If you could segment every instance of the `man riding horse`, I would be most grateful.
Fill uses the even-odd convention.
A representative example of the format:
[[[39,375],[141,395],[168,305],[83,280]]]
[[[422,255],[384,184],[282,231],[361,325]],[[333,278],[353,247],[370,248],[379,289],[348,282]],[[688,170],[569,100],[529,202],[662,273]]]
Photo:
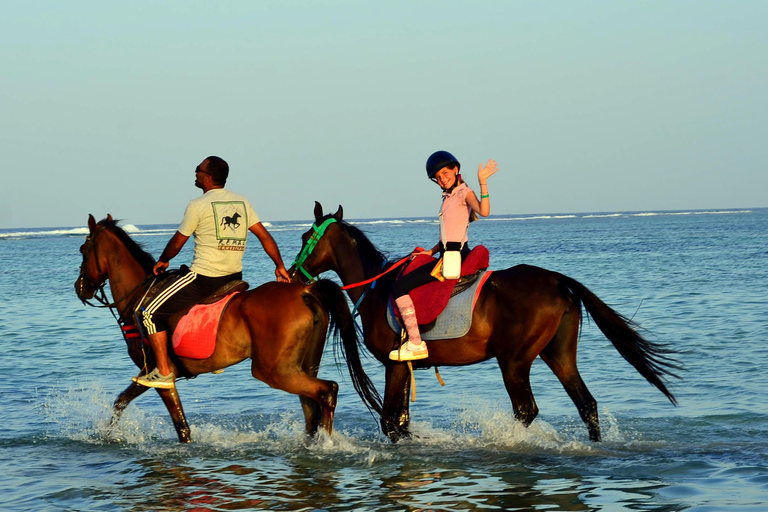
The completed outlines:
[[[191,266],[183,270],[179,278],[166,280],[162,285],[163,289],[157,292],[143,310],[143,320],[155,358],[157,367],[147,374],[132,378],[139,384],[150,387],[169,389],[175,387],[175,377],[172,373],[168,356],[167,320],[173,314],[199,301],[212,293],[227,282],[242,279],[242,259],[246,245],[248,231],[256,235],[268,256],[272,259],[276,267],[275,274],[278,282],[289,282],[289,277],[274,239],[263,225],[247,199],[224,188],[229,171],[228,163],[216,156],[209,156],[195,168],[195,186],[203,190],[203,195],[189,202],[178,230],[167,244],[153,270],[156,276],[168,268],[170,260],[177,255],[190,237],[195,236],[195,253]],[[232,228],[225,232],[222,221],[228,219],[244,218],[243,226],[228,223],[225,227]]]

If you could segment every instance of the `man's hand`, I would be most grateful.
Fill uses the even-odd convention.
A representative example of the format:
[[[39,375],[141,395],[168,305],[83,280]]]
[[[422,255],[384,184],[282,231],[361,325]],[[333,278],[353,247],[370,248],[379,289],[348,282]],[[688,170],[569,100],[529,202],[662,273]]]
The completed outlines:
[[[164,272],[168,267],[169,266],[169,262],[165,261],[158,261],[153,268],[153,271],[154,275],[159,275],[159,274]]]
[[[290,278],[288,273],[285,267],[281,266],[276,268],[275,272],[276,278],[278,282],[283,282],[288,283],[290,282]]]

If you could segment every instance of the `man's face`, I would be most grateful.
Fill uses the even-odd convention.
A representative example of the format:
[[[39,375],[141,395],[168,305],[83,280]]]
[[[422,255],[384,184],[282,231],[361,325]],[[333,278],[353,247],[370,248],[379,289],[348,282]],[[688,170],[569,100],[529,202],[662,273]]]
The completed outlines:
[[[197,188],[204,189],[204,183],[210,176],[207,171],[209,161],[205,160],[195,168],[195,185]]]

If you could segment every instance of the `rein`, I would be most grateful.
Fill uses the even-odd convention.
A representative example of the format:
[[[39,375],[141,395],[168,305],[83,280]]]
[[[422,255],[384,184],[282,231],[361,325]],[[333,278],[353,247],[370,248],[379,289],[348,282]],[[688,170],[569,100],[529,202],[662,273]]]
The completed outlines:
[[[312,253],[323,235],[329,226],[338,221],[333,217],[329,217],[318,227],[314,222],[312,225],[313,233],[308,240],[297,256],[292,265],[303,273],[311,283],[319,278],[310,274],[304,267],[306,260]],[[372,278],[360,282],[342,286],[342,290],[346,290],[366,285],[376,281],[380,278],[403,264],[412,257],[409,255],[393,264],[390,268]]]
[[[376,281],[380,278],[387,274],[411,259],[410,255],[403,258],[395,263],[386,270],[372,278],[357,283],[353,283],[348,285],[342,286],[342,290],[350,289],[362,286]]]

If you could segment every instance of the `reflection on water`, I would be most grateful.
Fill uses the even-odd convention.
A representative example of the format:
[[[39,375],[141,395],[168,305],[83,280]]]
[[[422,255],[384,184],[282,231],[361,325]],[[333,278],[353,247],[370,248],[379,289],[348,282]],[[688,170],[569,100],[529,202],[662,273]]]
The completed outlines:
[[[552,468],[535,464],[529,465],[501,456],[488,471],[470,466],[447,464],[425,473],[422,461],[413,460],[375,466],[363,471],[358,467],[344,467],[330,459],[321,464],[299,459],[289,464],[271,457],[257,457],[247,463],[230,464],[220,460],[191,459],[194,465],[174,464],[173,460],[141,459],[135,460],[132,482],[124,485],[113,495],[104,496],[110,501],[118,503],[129,496],[130,510],[149,510],[166,511],[189,510],[205,511],[226,510],[473,510],[481,509],[582,511],[591,510],[647,510],[648,503],[655,503],[654,510],[683,510],[679,505],[665,504],[659,493],[665,485],[657,480],[644,481],[606,476],[586,478],[575,471],[552,472]]]

